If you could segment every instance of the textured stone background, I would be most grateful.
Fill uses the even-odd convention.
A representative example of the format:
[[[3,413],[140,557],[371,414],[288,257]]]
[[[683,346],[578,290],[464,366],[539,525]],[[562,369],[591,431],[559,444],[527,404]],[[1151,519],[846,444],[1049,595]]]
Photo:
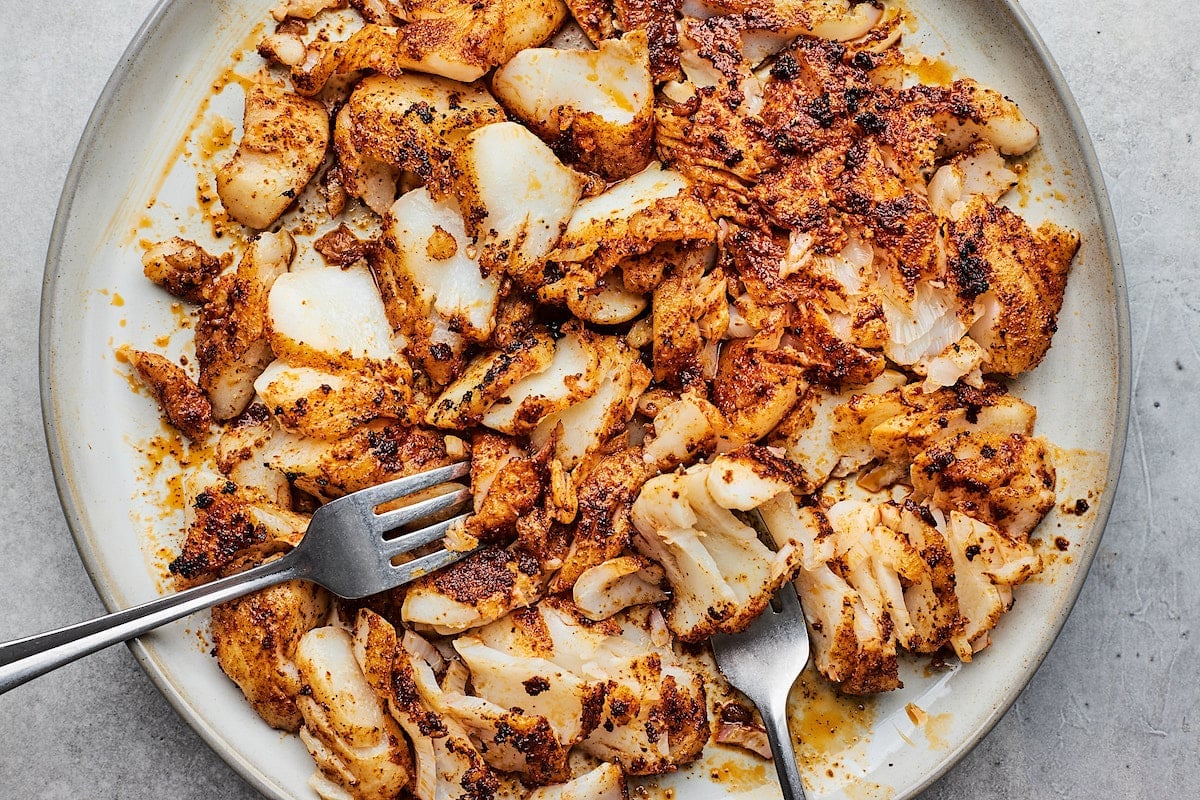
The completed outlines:
[[[1092,134],[1114,204],[1126,265],[1133,324],[1133,409],[1123,478],[1107,533],[1080,599],[1057,643],[1021,698],[983,743],[923,796],[929,800],[970,800],[987,797],[1056,798],[1189,798],[1200,796],[1200,692],[1197,639],[1190,629],[1200,598],[1200,553],[1190,539],[1200,525],[1200,499],[1195,491],[1200,423],[1195,396],[1200,375],[1200,293],[1196,221],[1200,213],[1200,161],[1193,135],[1200,134],[1200,60],[1194,39],[1200,26],[1200,5],[1164,2],[1024,0],[1071,86]],[[38,397],[37,319],[43,260],[60,189],[90,108],[152,0],[6,2],[0,42],[0,219],[5,220],[0,278],[0,406],[7,421],[0,429],[0,641],[76,621],[103,611],[74,550],[55,496],[43,437]],[[195,798],[231,800],[257,796],[174,713],[123,648],[115,647],[0,697],[0,797],[30,800],[68,798]]]

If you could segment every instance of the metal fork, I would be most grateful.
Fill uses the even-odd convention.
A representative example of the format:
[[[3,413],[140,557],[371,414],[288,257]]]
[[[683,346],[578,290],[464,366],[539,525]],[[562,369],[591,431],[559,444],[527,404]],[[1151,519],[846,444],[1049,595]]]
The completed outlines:
[[[810,655],[810,642],[800,602],[794,585],[789,581],[778,590],[772,602],[745,631],[733,635],[719,634],[712,637],[711,642],[718,665],[727,679],[756,705],[764,721],[781,787],[785,800],[804,800],[805,795],[787,719],[787,700],[792,686],[806,665]]]
[[[195,612],[289,580],[302,579],[318,583],[336,595],[350,599],[368,596],[403,584],[454,563],[470,553],[442,549],[395,566],[394,558],[442,539],[452,524],[466,517],[466,513],[389,539],[386,534],[462,505],[470,498],[470,490],[463,488],[380,513],[376,508],[469,474],[469,462],[460,462],[391,481],[335,499],[316,510],[301,543],[282,557],[236,574],[89,621],[0,645],[0,694],[72,661],[116,643],[135,638],[155,628]]]

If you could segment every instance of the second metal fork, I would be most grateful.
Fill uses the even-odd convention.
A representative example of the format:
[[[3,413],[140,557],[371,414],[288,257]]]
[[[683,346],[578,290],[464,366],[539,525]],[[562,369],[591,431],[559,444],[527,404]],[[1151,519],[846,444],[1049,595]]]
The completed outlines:
[[[805,795],[788,723],[787,708],[790,689],[806,665],[810,655],[810,640],[795,586],[787,581],[777,592],[772,602],[746,630],[733,635],[719,634],[712,637],[711,642],[718,666],[729,681],[756,705],[762,717],[771,746],[773,758],[785,800],[804,800]]]
[[[0,694],[72,661],[116,643],[135,638],[155,628],[195,612],[289,580],[302,579],[318,583],[341,598],[354,599],[384,591],[454,563],[470,553],[442,549],[397,565],[392,560],[442,539],[462,514],[389,539],[386,534],[462,505],[470,499],[470,489],[461,488],[380,513],[377,508],[469,474],[469,462],[459,463],[404,477],[333,500],[316,510],[301,542],[285,556],[233,575],[86,622],[0,645]]]

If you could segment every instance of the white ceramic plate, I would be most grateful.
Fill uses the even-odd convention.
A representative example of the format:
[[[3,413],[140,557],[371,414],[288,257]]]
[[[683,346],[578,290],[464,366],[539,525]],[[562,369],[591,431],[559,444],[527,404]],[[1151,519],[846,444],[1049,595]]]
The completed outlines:
[[[60,495],[82,557],[106,605],[113,610],[150,599],[159,592],[163,557],[157,550],[175,544],[180,517],[159,511],[178,467],[165,449],[163,468],[149,471],[140,447],[165,433],[149,399],[131,391],[124,366],[115,363],[113,347],[125,343],[162,350],[161,334],[176,327],[181,317],[141,275],[139,237],[194,236],[200,201],[190,163],[205,145],[212,113],[240,120],[241,96],[236,81],[205,107],[212,86],[266,15],[267,2],[226,0],[214,3],[162,2],[143,27],[102,95],[69,174],[50,248],[42,310],[43,406]],[[1031,160],[1022,213],[1035,222],[1045,215],[1080,231],[1083,238],[1053,347],[1044,364],[1019,385],[1020,392],[1039,407],[1038,432],[1071,451],[1060,467],[1060,502],[1086,498],[1091,509],[1081,517],[1055,511],[1042,525],[1042,538],[1065,537],[1070,543],[1045,576],[1017,590],[1017,604],[995,631],[994,644],[971,664],[932,671],[917,663],[907,665],[904,689],[870,701],[862,711],[834,710],[841,730],[818,735],[820,715],[836,705],[826,694],[797,704],[798,732],[808,735],[810,754],[804,762],[817,797],[910,797],[947,769],[989,730],[1017,696],[1052,644],[1082,584],[1110,507],[1123,443],[1129,383],[1125,293],[1108,204],[1086,133],[1059,74],[1022,13],[1012,4],[990,0],[910,0],[921,24],[918,33],[905,39],[1014,98],[1042,130],[1041,148]],[[133,646],[150,676],[178,710],[213,747],[262,792],[276,798],[313,798],[305,783],[314,766],[298,740],[267,728],[221,674],[204,641],[205,618],[169,625]],[[717,747],[705,763],[668,781],[679,797],[778,796],[770,768]],[[187,333],[164,345],[174,355],[186,349]],[[190,159],[178,146],[191,135]],[[727,777],[713,784],[714,769]]]

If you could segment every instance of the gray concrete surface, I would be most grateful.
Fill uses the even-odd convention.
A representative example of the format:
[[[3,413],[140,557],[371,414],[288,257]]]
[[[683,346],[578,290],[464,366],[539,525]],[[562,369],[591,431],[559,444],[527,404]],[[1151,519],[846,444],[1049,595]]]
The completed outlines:
[[[1195,46],[1200,8],[1191,4],[1121,0],[1025,0],[1072,87],[1095,141],[1118,219],[1129,282],[1133,329],[1134,389],[1131,427],[1125,470],[1112,519],[1082,595],[1059,640],[1021,698],[984,742],[924,795],[927,800],[974,800],[978,798],[1191,798],[1200,796],[1200,716],[1199,633],[1190,630],[1200,603],[1200,555],[1193,539],[1200,530],[1200,496],[1197,492],[1200,370],[1200,157],[1200,56]],[[0,33],[0,214],[0,407],[6,420],[0,434],[0,640],[84,619],[103,611],[75,552],[58,505],[45,452],[38,397],[37,326],[42,265],[61,184],[90,109],[137,24],[151,8],[153,0],[6,2]],[[45,800],[72,798],[196,798],[234,800],[257,795],[174,714],[124,648],[113,648],[0,697],[0,797]]]

